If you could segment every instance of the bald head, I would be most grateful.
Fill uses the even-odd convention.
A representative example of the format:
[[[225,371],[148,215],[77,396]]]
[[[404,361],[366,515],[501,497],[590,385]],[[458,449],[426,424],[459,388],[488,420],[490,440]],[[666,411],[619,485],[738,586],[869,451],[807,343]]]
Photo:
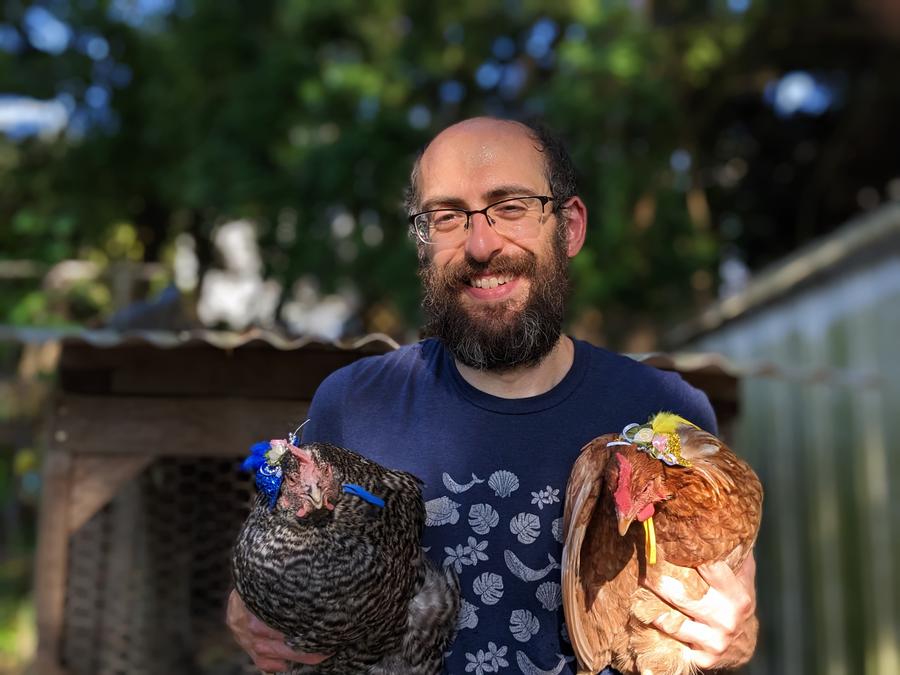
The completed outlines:
[[[421,211],[423,175],[434,175],[435,169],[440,168],[446,172],[448,161],[454,161],[460,180],[464,180],[507,151],[517,151],[522,160],[534,165],[534,169],[540,172],[555,200],[553,208],[557,208],[576,192],[574,167],[561,141],[545,128],[539,125],[531,126],[517,121],[486,117],[477,117],[458,122],[443,130],[427,144],[413,166],[405,200],[408,214]],[[496,176],[497,181],[503,182],[506,177]]]
[[[525,140],[529,139],[540,147],[539,142],[531,128],[518,121],[487,117],[475,117],[458,122],[446,128],[437,134],[426,146],[422,153],[421,158],[425,157],[432,148],[439,148],[446,143],[453,143],[470,136],[492,138],[500,140]]]

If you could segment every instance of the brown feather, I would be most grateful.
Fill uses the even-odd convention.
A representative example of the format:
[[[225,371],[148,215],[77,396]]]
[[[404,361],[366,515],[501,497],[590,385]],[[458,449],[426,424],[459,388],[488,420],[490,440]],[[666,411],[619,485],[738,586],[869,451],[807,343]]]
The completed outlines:
[[[645,577],[652,581],[663,575],[680,580],[690,597],[700,598],[709,588],[695,568],[702,563],[723,560],[733,569],[738,569],[754,546],[761,518],[762,488],[753,470],[717,438],[699,429],[683,426],[678,429],[683,456],[691,461],[691,467],[667,466],[634,446],[607,446],[607,442],[621,440],[617,434],[604,435],[587,444],[574,464],[567,488],[564,516],[565,544],[562,569],[563,603],[568,629],[582,672],[596,672],[611,664],[625,675],[647,671],[685,675],[697,671],[693,664],[684,660],[683,645],[648,625],[671,607],[638,583]],[[621,453],[632,467],[631,486],[657,483],[669,497],[655,504],[654,519],[657,543],[657,564],[647,565],[643,529],[633,522],[623,537],[618,534],[616,506],[613,497],[619,478],[619,462],[609,460],[617,453]]]

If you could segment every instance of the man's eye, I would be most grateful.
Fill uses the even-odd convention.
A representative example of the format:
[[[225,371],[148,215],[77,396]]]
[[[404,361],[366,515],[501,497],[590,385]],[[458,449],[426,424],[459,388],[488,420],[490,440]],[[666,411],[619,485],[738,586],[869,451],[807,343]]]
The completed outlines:
[[[434,222],[438,224],[445,224],[453,221],[458,218],[458,214],[451,212],[440,212],[436,214],[435,213]]]

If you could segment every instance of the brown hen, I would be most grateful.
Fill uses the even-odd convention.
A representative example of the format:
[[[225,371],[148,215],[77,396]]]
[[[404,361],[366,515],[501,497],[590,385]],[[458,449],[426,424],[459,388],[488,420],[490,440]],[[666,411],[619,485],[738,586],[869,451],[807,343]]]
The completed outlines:
[[[586,444],[575,463],[567,487],[564,518],[565,538],[562,572],[563,598],[566,621],[581,673],[596,673],[609,664],[624,674],[684,675],[697,671],[682,644],[649,625],[671,607],[638,583],[645,577],[655,582],[662,574],[679,580],[690,598],[701,598],[709,586],[694,568],[706,562],[723,561],[736,571],[752,550],[761,520],[762,488],[754,471],[714,436],[673,415],[662,412],[644,426],[631,425],[621,434],[604,435]],[[636,519],[644,528],[632,524]]]

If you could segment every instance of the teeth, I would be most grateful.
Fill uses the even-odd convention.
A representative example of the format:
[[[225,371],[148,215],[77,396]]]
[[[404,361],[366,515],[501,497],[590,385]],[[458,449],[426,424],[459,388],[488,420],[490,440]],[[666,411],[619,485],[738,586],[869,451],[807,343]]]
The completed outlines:
[[[487,278],[478,278],[470,279],[470,285],[474,287],[492,289],[497,287],[497,286],[506,284],[510,279],[507,277],[489,277]]]

